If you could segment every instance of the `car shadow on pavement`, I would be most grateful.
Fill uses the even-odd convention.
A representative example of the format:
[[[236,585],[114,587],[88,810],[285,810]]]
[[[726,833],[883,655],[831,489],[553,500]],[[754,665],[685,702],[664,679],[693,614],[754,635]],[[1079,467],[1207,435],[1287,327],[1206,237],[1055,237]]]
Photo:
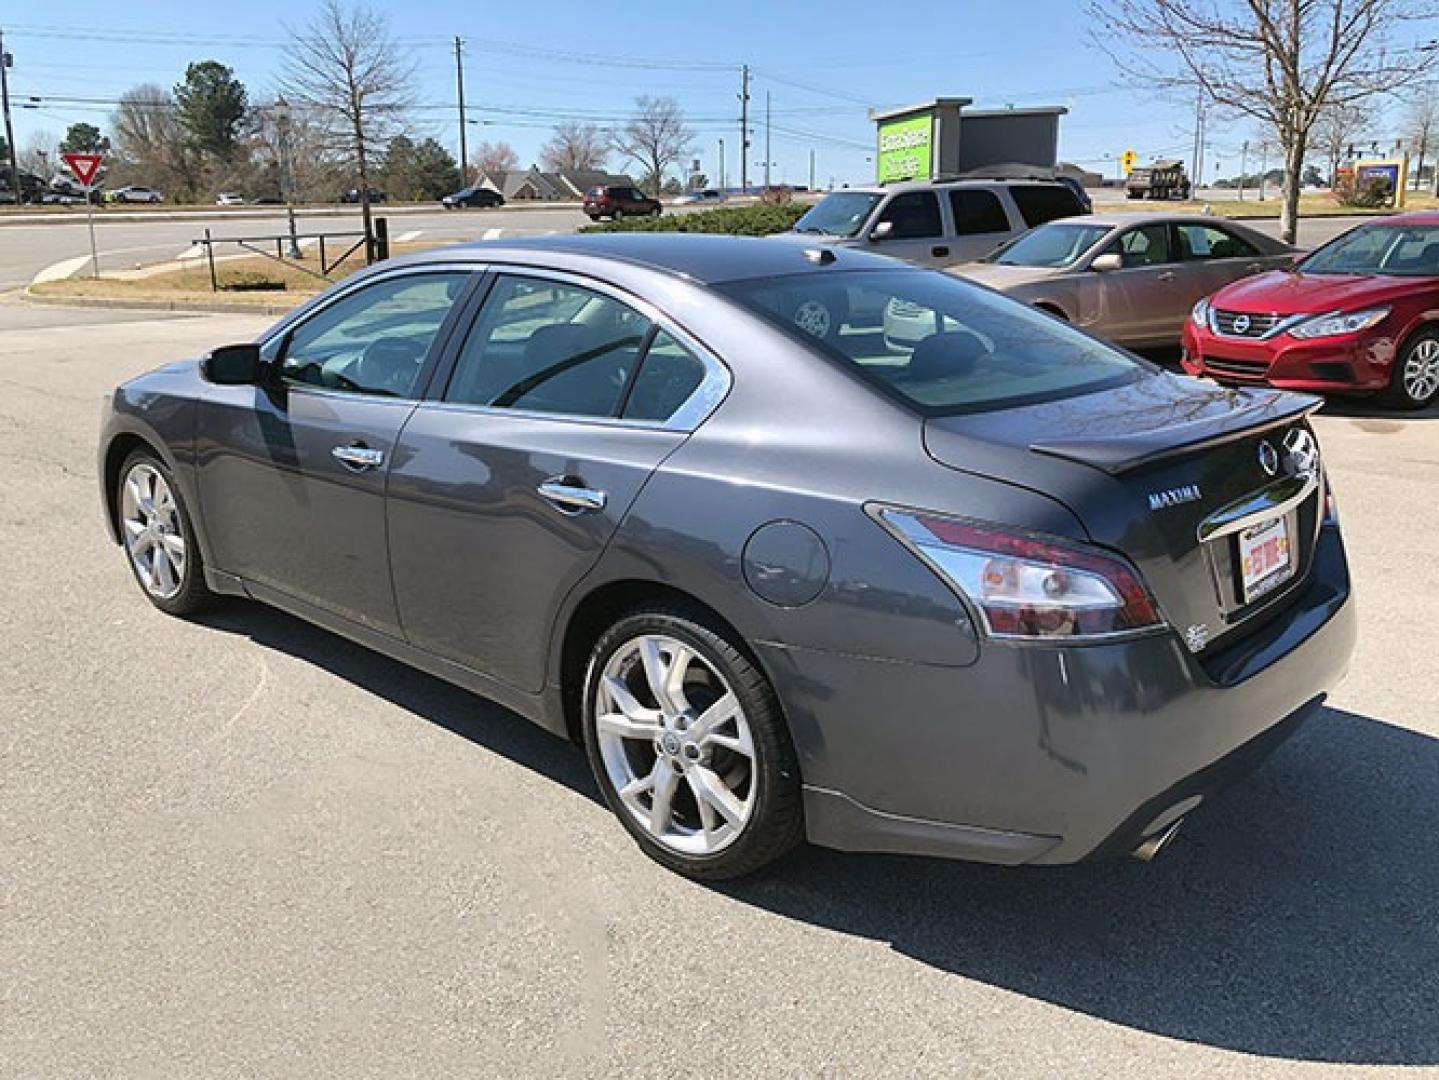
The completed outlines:
[[[1150,865],[1131,860],[1071,867],[1014,869],[895,857],[857,857],[808,848],[763,877],[723,887],[730,896],[793,918],[878,941],[933,967],[1153,1034],[1273,1058],[1345,1063],[1439,1065],[1439,740],[1344,711],[1327,708],[1254,775],[1194,815],[1171,847]]]
[[[261,603],[230,601],[195,620],[213,629],[243,635],[262,646],[277,650],[319,667],[450,732],[601,803],[601,797],[583,752],[566,740],[553,735],[498,704]]]
[[[1437,1065],[1439,1055],[1439,740],[1367,717],[1327,708],[1273,755],[1258,773],[1193,814],[1174,844],[1150,865],[1128,859],[1070,867],[1013,869],[928,859],[850,855],[806,847],[757,877],[715,887],[733,899],[798,921],[877,941],[935,968],[1156,1035],[1267,1057],[1339,1063]],[[495,704],[260,604],[233,603],[204,619],[205,624],[297,657],[568,788],[600,801],[583,752]]]

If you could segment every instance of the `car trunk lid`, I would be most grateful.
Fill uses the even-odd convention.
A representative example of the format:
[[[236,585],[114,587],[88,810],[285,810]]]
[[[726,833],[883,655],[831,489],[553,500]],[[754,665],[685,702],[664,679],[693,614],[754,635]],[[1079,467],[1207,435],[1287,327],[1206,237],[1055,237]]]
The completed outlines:
[[[1147,375],[1119,389],[988,413],[928,419],[925,425],[925,448],[939,463],[1039,491],[1066,503],[1095,542],[1123,553],[1139,568],[1167,617],[1194,648],[1233,633],[1288,592],[1307,572],[1320,518],[1316,462],[1305,417],[1320,405],[1316,399],[1274,390],[1232,390],[1163,373]],[[1258,526],[1280,520],[1266,532]]]

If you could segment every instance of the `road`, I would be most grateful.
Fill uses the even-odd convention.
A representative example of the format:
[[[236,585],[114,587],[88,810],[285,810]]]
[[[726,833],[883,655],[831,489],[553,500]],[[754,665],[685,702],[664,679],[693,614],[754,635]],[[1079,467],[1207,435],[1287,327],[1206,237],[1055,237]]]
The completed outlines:
[[[802,851],[764,877],[715,889],[685,882],[644,859],[600,804],[581,753],[499,708],[270,610],[238,602],[196,624],[163,617],[144,602],[102,529],[93,467],[100,396],[118,380],[217,342],[250,338],[264,321],[244,316],[153,316],[30,308],[0,300],[0,451],[9,466],[0,526],[7,576],[0,663],[0,1075],[17,1077],[572,1076],[1341,1077],[1414,1075],[1410,1065],[1439,1070],[1439,718],[1431,704],[1439,571],[1421,538],[1439,534],[1439,412],[1398,417],[1353,404],[1318,418],[1347,533],[1360,602],[1361,642],[1352,673],[1328,709],[1245,784],[1199,812],[1162,859],[1040,871]]]
[[[286,232],[286,216],[237,219],[230,215],[191,220],[155,215],[142,219],[106,220],[104,213],[95,215],[101,273],[171,260],[189,250],[208,227],[216,237],[272,236]],[[589,221],[577,208],[505,208],[500,210],[406,213],[390,219],[390,238],[448,242],[572,231]],[[88,233],[83,213],[77,213],[72,221],[16,222],[0,219],[0,291],[28,285],[41,271],[69,262],[68,269],[84,272],[90,251]],[[300,232],[340,233],[360,230],[359,212],[348,215],[328,214],[299,218]]]
[[[255,219],[215,215],[207,220],[181,220],[155,215],[143,219],[109,220],[102,214],[96,216],[101,273],[171,260],[188,251],[207,226],[218,237],[272,236],[286,231],[284,215]],[[499,210],[455,212],[436,211],[394,215],[389,225],[392,239],[450,242],[573,231],[588,221],[577,208],[534,208],[510,206]],[[90,248],[83,214],[70,221],[21,224],[0,218],[0,292],[25,286],[43,271],[84,272]],[[1364,219],[1359,218],[1313,218],[1301,222],[1300,244],[1313,248]],[[301,220],[300,230],[332,233],[359,230],[358,212],[348,217],[332,213]],[[1249,223],[1277,237],[1278,221],[1264,220]]]

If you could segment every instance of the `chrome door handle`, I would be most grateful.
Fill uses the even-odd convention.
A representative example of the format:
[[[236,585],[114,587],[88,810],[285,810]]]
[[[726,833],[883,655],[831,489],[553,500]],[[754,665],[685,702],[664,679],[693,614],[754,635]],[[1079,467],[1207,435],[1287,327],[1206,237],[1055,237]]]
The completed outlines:
[[[334,446],[331,455],[352,471],[362,471],[377,467],[384,463],[385,456],[383,451],[357,444]]]
[[[1157,280],[1163,282],[1168,282],[1175,279],[1175,273],[1171,271],[1166,271],[1161,273],[1157,276]]]
[[[557,477],[541,483],[537,489],[538,493],[563,513],[572,514],[603,510],[607,503],[606,492],[587,488],[571,482],[571,478]]]

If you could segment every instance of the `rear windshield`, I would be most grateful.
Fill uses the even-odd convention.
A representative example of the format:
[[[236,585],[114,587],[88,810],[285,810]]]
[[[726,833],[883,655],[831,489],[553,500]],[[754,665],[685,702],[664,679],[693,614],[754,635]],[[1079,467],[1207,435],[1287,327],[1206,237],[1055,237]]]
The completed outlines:
[[[859,232],[875,206],[882,198],[882,194],[863,192],[833,192],[826,196],[798,220],[794,227],[795,232],[846,237],[853,237]]]
[[[1030,231],[994,253],[989,260],[1004,265],[1041,268],[1063,268],[1071,265],[1111,230],[1110,226],[1089,224],[1053,223]]]
[[[1360,227],[1345,234],[1317,250],[1299,265],[1305,274],[1375,274],[1418,277],[1439,276],[1439,226],[1377,224]]]
[[[929,416],[989,411],[1079,395],[1133,381],[1147,370],[1141,363],[1033,308],[942,273],[911,269],[810,273],[726,283],[719,290],[864,376],[882,390]]]
[[[1027,225],[1035,227],[1056,219],[1083,214],[1084,208],[1071,188],[1065,185],[1054,184],[1050,185],[1013,185],[1008,189]]]

